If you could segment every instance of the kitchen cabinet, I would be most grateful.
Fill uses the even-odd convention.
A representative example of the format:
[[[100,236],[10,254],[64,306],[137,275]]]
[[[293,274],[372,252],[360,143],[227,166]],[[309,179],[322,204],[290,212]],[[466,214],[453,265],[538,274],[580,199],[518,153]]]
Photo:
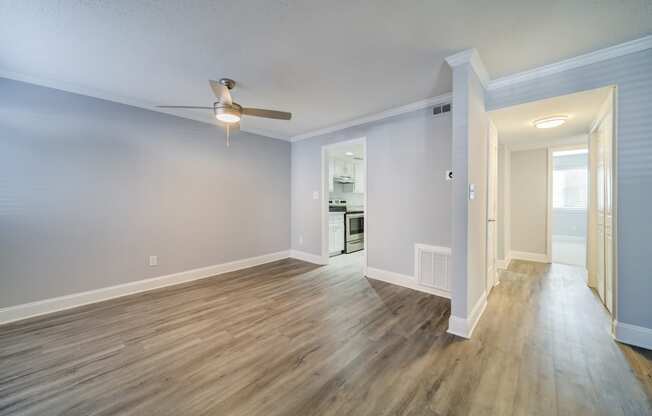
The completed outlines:
[[[329,253],[331,256],[334,255],[341,254],[344,249],[344,231],[345,233],[344,225],[344,212],[329,212]]]
[[[354,177],[354,167],[353,163],[345,160],[339,159],[334,159],[335,176],[341,176]]]
[[[364,193],[365,191],[365,180],[364,161],[351,159],[352,160],[346,160],[337,158],[333,158],[328,160],[328,178],[329,192],[334,192],[335,177],[350,177],[354,183],[352,189],[345,192]]]
[[[335,160],[331,158],[331,159],[328,160],[328,180],[329,192],[333,192],[334,190],[334,186],[335,166]]]
[[[354,188],[353,193],[365,193],[365,180],[364,161],[359,160],[355,160],[354,165]]]

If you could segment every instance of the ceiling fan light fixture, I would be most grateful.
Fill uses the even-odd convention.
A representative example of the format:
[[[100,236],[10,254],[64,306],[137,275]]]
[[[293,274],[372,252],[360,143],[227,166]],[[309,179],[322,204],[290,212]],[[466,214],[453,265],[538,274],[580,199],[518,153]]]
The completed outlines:
[[[218,120],[224,123],[231,124],[236,123],[240,121],[241,117],[240,107],[236,105],[230,106],[215,106],[215,115]]]
[[[224,112],[225,113],[217,113],[216,116],[217,120],[229,124],[236,123],[240,121],[240,116],[236,114]]]
[[[533,124],[536,128],[543,129],[554,128],[562,125],[566,123],[568,116],[564,115],[555,115],[557,116],[552,116],[539,119],[534,121]]]

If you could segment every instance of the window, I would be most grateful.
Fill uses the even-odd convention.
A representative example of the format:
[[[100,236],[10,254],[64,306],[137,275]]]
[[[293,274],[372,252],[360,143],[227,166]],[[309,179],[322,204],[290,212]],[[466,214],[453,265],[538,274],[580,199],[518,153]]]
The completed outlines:
[[[564,151],[553,153],[553,208],[583,210],[587,210],[588,188],[587,155],[587,149],[578,149],[580,150]]]

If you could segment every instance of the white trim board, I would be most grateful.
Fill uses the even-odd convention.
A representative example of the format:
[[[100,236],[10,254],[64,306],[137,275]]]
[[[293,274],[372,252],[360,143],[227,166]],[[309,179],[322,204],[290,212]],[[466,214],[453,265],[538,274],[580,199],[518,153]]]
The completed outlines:
[[[652,351],[652,329],[615,321],[614,332],[614,337],[617,341],[647,349]]]
[[[284,259],[289,257],[289,251],[282,251],[205,267],[198,268],[175,273],[102,288],[8,307],[0,309],[0,324],[2,324],[78,307],[111,299],[125,296],[210,277]]]
[[[471,48],[462,51],[450,56],[446,57],[445,60],[451,68],[463,64],[469,64],[478,77],[484,89],[487,89],[490,81],[490,77],[481,59],[479,54],[475,48]]]
[[[463,338],[470,339],[472,334],[487,306],[487,295],[484,291],[474,306],[468,318],[466,319],[451,315],[449,321],[449,327],[447,331],[449,333]]]
[[[314,137],[339,131],[344,129],[361,125],[408,113],[439,104],[451,102],[452,98],[452,93],[448,93],[429,98],[405,105],[380,112],[372,114],[320,129],[293,136],[290,141],[294,142]]]
[[[419,285],[415,278],[411,276],[375,268],[369,267],[368,266],[365,274],[369,279],[377,280],[414,290],[450,299],[451,297],[450,292],[426,286]]]
[[[324,265],[329,263],[324,261],[322,256],[317,255],[293,249],[289,251],[289,257],[311,263],[319,265]]]
[[[529,252],[517,251],[511,250],[509,255],[510,260],[520,260],[545,263],[551,263],[547,255],[542,253],[535,253]]]
[[[220,127],[211,116],[202,115],[192,110],[182,110],[157,108],[155,103],[111,93],[106,91],[80,85],[73,83],[43,78],[15,72],[0,68],[0,78],[4,78],[36,85],[71,93],[104,100],[165,114],[196,121]],[[246,128],[241,128],[240,130],[249,133],[287,141],[288,137],[256,129]]]
[[[652,34],[641,38],[573,57],[568,59],[495,79],[489,82],[489,90],[502,88],[535,79],[595,63],[623,56],[652,48]]]
[[[496,263],[497,267],[504,270],[508,269],[512,259],[509,257],[505,259],[497,259]]]

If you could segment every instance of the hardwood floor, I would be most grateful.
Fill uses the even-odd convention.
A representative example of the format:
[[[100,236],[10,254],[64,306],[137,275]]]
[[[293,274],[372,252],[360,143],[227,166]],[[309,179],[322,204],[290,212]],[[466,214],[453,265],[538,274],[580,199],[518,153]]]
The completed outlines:
[[[446,333],[450,301],[361,277],[359,262],[341,257],[325,268],[289,259],[213,278],[102,303],[0,327],[0,415],[393,415],[495,414],[500,415],[652,415],[652,352],[620,345],[611,339],[607,314],[584,283],[581,271],[569,266],[514,262],[491,294],[489,304],[472,340],[465,341]]]

